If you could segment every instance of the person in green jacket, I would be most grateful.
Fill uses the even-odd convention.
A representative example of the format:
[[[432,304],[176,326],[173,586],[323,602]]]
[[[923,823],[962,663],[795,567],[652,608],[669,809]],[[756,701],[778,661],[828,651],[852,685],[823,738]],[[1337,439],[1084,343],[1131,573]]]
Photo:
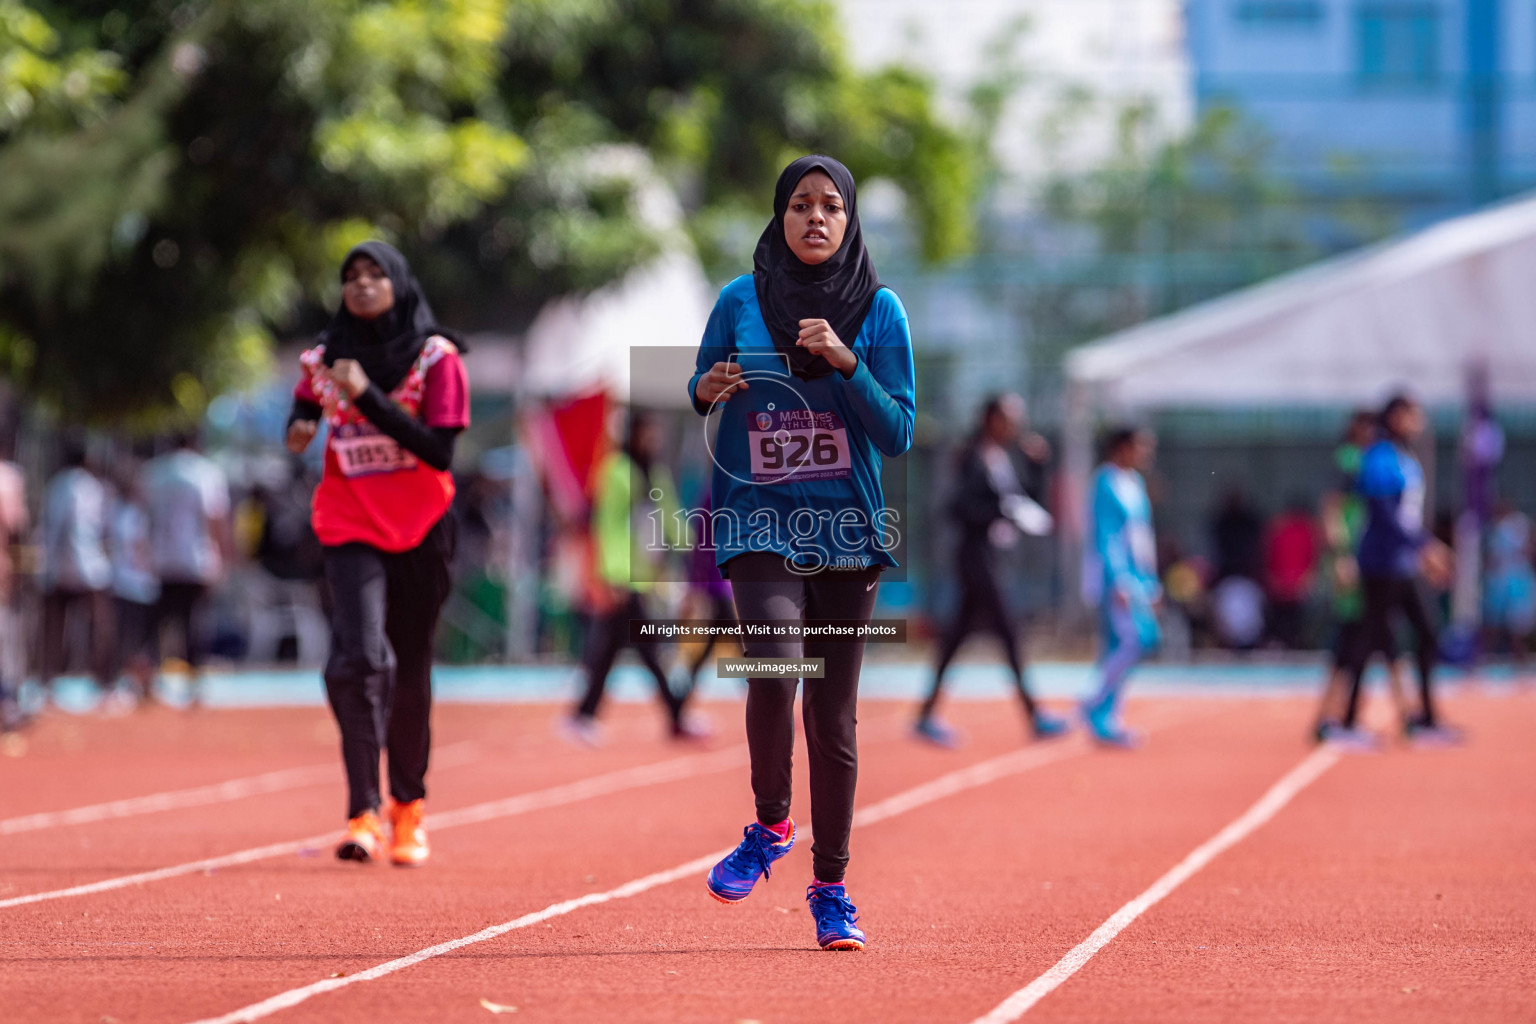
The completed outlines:
[[[661,425],[654,417],[641,413],[631,416],[625,445],[603,457],[596,470],[590,530],[593,559],[593,613],[581,660],[586,680],[585,693],[566,724],[568,736],[593,746],[600,741],[596,718],[613,664],[624,647],[632,645],[654,681],[667,716],[671,736],[676,739],[698,739],[707,733],[684,716],[686,697],[674,693],[652,643],[631,643],[630,620],[648,618],[645,597],[657,580],[666,549],[680,547],[681,540],[676,489],[665,466],[656,459],[661,445]]]

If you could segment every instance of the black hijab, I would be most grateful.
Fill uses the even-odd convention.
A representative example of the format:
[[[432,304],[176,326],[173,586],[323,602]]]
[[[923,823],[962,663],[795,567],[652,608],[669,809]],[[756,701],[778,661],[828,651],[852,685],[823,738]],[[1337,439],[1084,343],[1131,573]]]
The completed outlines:
[[[343,282],[350,264],[362,256],[376,262],[391,282],[394,294],[394,307],[374,320],[363,320],[349,313],[344,301],[318,340],[325,345],[324,363],[332,366],[338,358],[351,358],[359,362],[370,380],[387,392],[392,390],[407,376],[429,338],[439,334],[451,339],[461,351],[465,348],[457,335],[437,325],[433,313],[404,256],[390,245],[375,240],[358,244],[349,252],[341,267]]]
[[[841,162],[821,154],[798,158],[783,170],[776,185],[773,217],[760,238],[754,254],[754,282],[762,315],[776,349],[787,357],[792,373],[802,379],[813,379],[832,373],[832,366],[821,356],[813,355],[797,344],[801,319],[825,319],[845,345],[852,346],[881,284],[863,242],[857,210],[855,181]],[[822,264],[807,265],[794,255],[785,238],[784,219],[790,197],[800,180],[811,171],[822,170],[833,182],[845,202],[848,222],[839,250]]]

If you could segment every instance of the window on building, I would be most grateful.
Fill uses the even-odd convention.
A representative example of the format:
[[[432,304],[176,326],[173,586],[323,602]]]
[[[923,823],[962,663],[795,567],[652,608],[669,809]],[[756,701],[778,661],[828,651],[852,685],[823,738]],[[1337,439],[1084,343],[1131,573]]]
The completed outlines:
[[[1440,12],[1433,6],[1373,3],[1364,5],[1359,9],[1358,34],[1359,78],[1364,85],[1408,87],[1432,84],[1438,78],[1440,70]]]
[[[1312,28],[1320,25],[1323,15],[1323,7],[1320,0],[1240,0],[1235,10],[1236,21],[1241,25],[1257,28],[1300,29]]]

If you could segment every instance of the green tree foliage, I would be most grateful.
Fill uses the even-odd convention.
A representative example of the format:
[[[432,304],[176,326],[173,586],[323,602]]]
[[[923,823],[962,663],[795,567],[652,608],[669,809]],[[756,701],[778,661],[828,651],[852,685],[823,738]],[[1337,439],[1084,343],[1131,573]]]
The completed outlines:
[[[210,393],[248,381],[260,370],[274,334],[312,329],[336,297],[335,266],[346,247],[369,234],[391,239],[411,253],[445,321],[469,328],[518,326],[552,295],[601,286],[666,244],[639,209],[644,183],[659,173],[678,187],[702,251],[722,267],[738,259],[766,212],[767,189],[784,160],[812,148],[834,151],[860,175],[889,177],[905,190],[924,253],[940,259],[967,246],[979,154],[973,138],[944,126],[927,81],[899,69],[859,75],[844,62],[830,5],[791,0],[123,0],[0,0],[0,371],[69,419],[110,420],[167,410],[196,413]]]

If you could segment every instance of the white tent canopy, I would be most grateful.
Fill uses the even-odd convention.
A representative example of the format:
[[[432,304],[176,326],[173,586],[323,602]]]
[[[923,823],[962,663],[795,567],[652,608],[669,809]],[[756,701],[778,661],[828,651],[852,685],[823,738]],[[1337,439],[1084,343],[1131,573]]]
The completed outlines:
[[[694,356],[715,298],[684,229],[684,213],[675,193],[655,170],[644,150],[630,146],[596,147],[572,174],[593,178],[625,180],[633,185],[637,218],[667,243],[661,255],[617,281],[587,295],[562,297],[547,304],[531,324],[525,339],[523,391],[535,395],[554,398],[602,390],[619,400],[657,408],[687,406],[686,382],[693,372]]]
[[[568,297],[553,301],[542,309],[526,335],[524,389],[532,394],[554,397],[601,390],[620,400],[657,408],[687,406],[686,383],[693,372],[694,356],[713,302],[709,287],[697,260],[690,253],[674,252],[634,271],[620,281],[584,297]]]
[[[1082,505],[1091,461],[1091,434],[1096,413],[1173,406],[1213,407],[1374,405],[1401,388],[1428,404],[1453,404],[1465,398],[1473,375],[1485,372],[1494,403],[1536,403],[1536,197],[1528,197],[1439,224],[1405,238],[1319,264],[1082,346],[1068,355],[1061,544],[1064,565],[1075,565],[1081,542]],[[1475,605],[1475,573],[1469,577]]]
[[[1468,369],[1481,365],[1488,369],[1494,401],[1536,402],[1536,198],[1527,198],[1439,224],[1406,238],[1332,260],[1125,331],[1072,351],[1066,361],[1067,378],[1098,403],[1129,407],[1374,403],[1401,386],[1431,404],[1455,402],[1464,394]]]

